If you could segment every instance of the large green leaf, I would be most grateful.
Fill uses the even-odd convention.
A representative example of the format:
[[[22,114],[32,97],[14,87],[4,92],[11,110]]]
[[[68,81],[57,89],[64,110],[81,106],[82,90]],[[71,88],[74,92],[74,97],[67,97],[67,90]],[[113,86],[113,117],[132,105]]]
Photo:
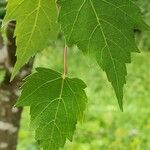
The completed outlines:
[[[58,12],[55,0],[9,0],[8,2],[7,11],[3,24],[7,23],[10,20],[16,20],[17,23],[15,32],[17,49],[16,56],[17,54],[17,61],[13,71],[12,78],[14,77],[19,70],[29,59],[29,58],[33,56],[38,52],[44,49],[50,43],[48,42],[54,41],[57,36],[59,25],[57,24]]]
[[[84,110],[87,102],[87,98],[84,90],[86,86],[84,82],[76,78],[69,79],[67,76],[64,80],[63,75],[50,69],[38,68],[37,72],[27,77],[26,81],[22,88],[23,90],[20,98],[18,102],[17,101],[17,106],[30,106],[31,121],[31,125],[35,128],[36,138],[40,143],[45,150],[58,150],[59,148],[64,146],[66,139],[72,140],[72,137],[76,126],[77,120],[82,120]]]
[[[118,100],[121,109],[123,109],[122,103],[123,95],[123,86],[126,82],[125,76],[127,75],[126,68],[126,63],[130,63],[131,59],[131,52],[139,52],[134,39],[134,29],[149,28],[143,21],[141,17],[139,8],[130,0],[58,0],[61,7],[60,15],[59,19],[67,41],[68,45],[73,44],[77,44],[80,50],[81,50],[87,55],[94,55],[98,63],[106,73],[108,78],[115,90]]]

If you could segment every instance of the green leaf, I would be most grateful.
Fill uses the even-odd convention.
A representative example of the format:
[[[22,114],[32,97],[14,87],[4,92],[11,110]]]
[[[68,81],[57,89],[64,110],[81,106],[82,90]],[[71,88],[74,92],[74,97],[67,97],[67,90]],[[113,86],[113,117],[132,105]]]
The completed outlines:
[[[83,51],[83,53],[87,55],[91,55],[95,57],[98,63],[106,73],[109,80],[114,88],[120,107],[123,111],[123,101],[122,103],[123,95],[123,86],[126,82],[125,76],[127,75],[126,68],[126,63],[130,63],[131,59],[131,52],[139,52],[139,51],[135,43],[134,36],[134,29],[140,29],[144,28],[148,29],[149,28],[143,21],[141,17],[139,8],[130,0],[59,0],[59,4],[61,5],[61,8],[59,20],[65,35],[66,39],[68,45],[73,44],[77,44],[78,48]]]
[[[58,14],[57,6],[55,0],[9,0],[7,8],[7,12],[3,23],[4,24],[11,20],[16,20],[17,23],[15,32],[17,49],[16,56],[17,54],[17,61],[13,71],[12,78],[13,79],[16,74],[23,65],[28,62],[28,60],[38,52],[42,50],[47,47],[50,42],[55,40],[56,39],[59,28],[59,26],[57,22]]]
[[[22,88],[23,88],[22,94],[17,103],[17,106],[30,106],[31,124],[35,129],[36,136],[36,140],[40,142],[41,146],[46,150],[58,150],[59,148],[64,146],[66,139],[72,140],[73,135],[77,121],[78,120],[82,120],[83,116],[83,112],[85,108],[87,102],[87,98],[84,90],[86,87],[85,83],[79,79],[75,78],[71,79],[67,77],[64,79],[61,73],[49,69],[37,68],[35,73],[26,78],[26,81]]]
[[[5,14],[6,1],[5,0],[1,0],[0,3],[0,24],[1,22],[1,18],[2,20]]]

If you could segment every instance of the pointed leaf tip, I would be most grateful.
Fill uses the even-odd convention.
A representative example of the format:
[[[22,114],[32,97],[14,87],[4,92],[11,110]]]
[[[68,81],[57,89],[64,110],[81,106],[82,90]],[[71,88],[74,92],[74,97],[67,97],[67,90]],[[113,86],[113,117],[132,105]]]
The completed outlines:
[[[78,47],[84,54],[94,56],[97,61],[105,72],[106,72],[108,79],[112,84],[116,93],[117,97],[121,96],[123,92],[123,87],[126,82],[126,78],[127,73],[126,68],[126,64],[131,62],[131,52],[139,52],[136,45],[133,30],[138,27],[139,28],[143,28],[143,26],[148,27],[144,22],[140,13],[140,9],[135,5],[133,1],[129,0],[122,0],[118,1],[114,0],[70,0],[68,9],[68,0],[59,0],[59,5],[61,5],[59,20],[66,39],[68,45],[73,44],[77,44]],[[119,103],[122,101],[122,98],[118,98],[120,109],[123,110],[123,106]]]
[[[48,47],[49,43],[55,41],[57,37],[57,35],[59,31],[59,25],[57,21],[58,17],[58,9],[55,0],[36,0],[33,4],[33,1],[29,0],[19,1],[21,0],[11,0],[9,1],[8,2],[7,9],[5,17],[3,23],[4,24],[11,20],[16,20],[15,34],[14,35],[16,38],[16,44],[17,48],[16,52],[17,60],[16,64],[15,69],[11,78],[11,80],[13,79],[23,65],[29,61],[29,59],[45,48]]]

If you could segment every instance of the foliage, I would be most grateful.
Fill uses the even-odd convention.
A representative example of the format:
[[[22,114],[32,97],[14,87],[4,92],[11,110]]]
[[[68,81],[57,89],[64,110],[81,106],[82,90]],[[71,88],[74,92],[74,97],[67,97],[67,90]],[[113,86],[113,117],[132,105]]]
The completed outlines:
[[[77,121],[78,120],[82,120],[83,116],[83,112],[87,101],[86,93],[85,95],[84,89],[86,86],[82,81],[76,78],[71,79],[67,78],[64,79],[60,73],[54,71],[49,69],[37,68],[36,70],[37,72],[33,74],[26,79],[26,83],[22,86],[23,90],[20,98],[17,103],[17,106],[30,106],[31,121],[31,125],[35,127],[35,136],[37,141],[39,141],[44,149],[51,149],[56,150],[60,148],[58,147],[63,147],[67,139],[72,140],[73,135]]]
[[[123,108],[123,86],[126,82],[126,77],[127,73],[126,68],[126,63],[130,63],[131,59],[131,52],[138,52],[138,49],[135,43],[134,36],[134,29],[149,29],[142,19],[139,8],[130,0],[82,0],[59,0],[57,5],[55,0],[38,0],[34,1],[26,0],[9,0],[7,8],[7,12],[3,24],[4,25],[10,20],[16,20],[17,23],[15,32],[17,49],[16,56],[17,54],[17,61],[12,74],[12,79],[23,65],[33,56],[38,52],[46,48],[48,43],[55,40],[59,29],[59,24],[61,25],[61,29],[64,33],[66,43],[64,44],[69,46],[75,43],[82,52],[89,56],[93,56],[101,67],[106,73],[108,79],[111,83],[115,91],[121,111]],[[86,96],[83,90],[86,87],[82,85],[82,81],[78,79],[69,79],[64,72],[63,76],[55,72],[54,74],[59,77],[63,84],[56,82],[53,86],[53,83],[45,84],[56,78],[52,77],[53,71],[42,68],[44,69],[37,69],[37,72],[27,78],[23,86],[23,92],[18,102],[20,106],[30,106],[31,108],[30,115],[31,113],[31,124],[33,117],[36,121],[34,122],[36,133],[36,138],[44,149],[58,149],[64,146],[66,138],[72,141],[72,137],[75,127],[76,122],[83,112],[85,108],[85,102],[83,102]],[[82,113],[78,112],[76,108],[78,104],[71,105],[75,101],[79,101],[79,106]],[[77,96],[80,92],[80,97],[74,98],[77,93]],[[70,88],[66,84],[67,80],[69,82]],[[50,135],[45,134],[49,131]],[[63,106],[63,100],[66,105]],[[58,13],[59,15],[59,23],[58,22]],[[39,116],[36,114],[40,111]],[[53,103],[53,99],[57,101]],[[51,105],[51,101],[55,106]],[[38,105],[38,109],[34,108]],[[72,105],[74,109],[70,109]],[[50,98],[49,102],[46,101]]]
[[[17,56],[17,61],[14,68],[12,75],[12,79],[14,77],[21,67],[33,56],[38,52],[42,50],[46,47],[48,46],[49,42],[53,41],[56,39],[58,31],[58,24],[56,23],[58,14],[55,2],[55,0],[38,0],[34,1],[28,0],[21,1],[23,0],[10,0],[7,7],[7,10],[5,18],[3,24],[7,23],[10,20],[16,20],[17,23],[15,31],[17,50],[16,54]]]
[[[150,111],[149,107],[150,103],[149,99],[150,95],[150,78],[148,78],[150,75],[150,70],[148,69],[150,65],[150,54],[147,52],[142,52],[140,55],[136,53],[133,57],[134,62],[130,65],[128,65],[128,82],[126,86],[124,101],[124,105],[125,105],[123,113],[119,113],[119,109],[113,93],[109,83],[108,83],[104,73],[99,68],[99,67],[91,62],[87,63],[86,59],[76,48],[72,48],[74,49],[69,49],[68,56],[68,64],[69,76],[73,75],[83,79],[89,85],[86,90],[88,96],[89,102],[84,116],[84,120],[82,124],[78,124],[76,132],[72,143],[68,142],[63,150],[118,150],[150,150],[150,119],[149,117]],[[35,61],[35,68],[38,66],[43,67],[47,67],[55,69],[61,71],[63,67],[59,65],[62,61],[61,57],[62,55],[61,43],[57,42],[58,47],[54,48],[52,47],[44,51],[38,55]],[[36,150],[38,149],[33,137],[31,130],[28,125],[29,117],[27,107],[23,114],[22,119],[21,130],[19,134],[19,141],[18,150]],[[47,55],[48,51],[51,55]]]
[[[0,23],[2,18],[3,20],[4,14],[5,16],[5,11],[6,1],[5,0],[1,0],[0,3]]]
[[[131,62],[131,52],[138,52],[137,46],[136,46],[133,34],[134,34],[133,29],[147,28],[140,15],[139,9],[133,2],[129,1],[119,1],[113,0],[109,1],[103,0],[100,1],[96,0],[90,0],[86,1],[86,0],[79,1],[73,0],[69,1],[65,0],[65,1],[60,2],[61,8],[60,15],[59,19],[60,21],[68,44],[77,44],[80,50],[81,50],[88,55],[95,55],[96,59],[98,63],[106,73],[108,78],[115,90],[116,95],[121,109],[123,109],[122,103],[123,95],[123,86],[126,82],[125,77],[127,73],[125,64]],[[70,6],[68,10],[68,5]]]

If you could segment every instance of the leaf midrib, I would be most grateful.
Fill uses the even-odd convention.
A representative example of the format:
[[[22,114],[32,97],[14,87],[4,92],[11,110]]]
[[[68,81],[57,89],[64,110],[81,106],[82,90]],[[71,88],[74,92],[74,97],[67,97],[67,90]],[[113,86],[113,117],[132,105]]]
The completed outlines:
[[[35,18],[35,19],[31,33],[31,34],[25,48],[21,57],[20,56],[20,60],[21,62],[24,56],[25,55],[30,43],[34,32],[36,28],[37,23],[40,10],[41,6],[41,1],[43,0],[39,0],[38,4],[37,11]]]
[[[56,121],[59,108],[60,103],[62,98],[62,94],[64,86],[64,79],[62,78],[61,88],[60,92],[59,99],[57,107],[55,114],[54,120],[53,121],[54,123],[53,124],[52,131],[50,139],[50,143],[51,142],[53,138],[52,139],[54,132],[55,125],[57,128],[56,123]],[[60,134],[61,136],[61,133]]]
[[[115,64],[114,59],[112,56],[110,49],[108,44],[107,39],[104,32],[102,25],[99,18],[98,17],[98,16],[93,3],[92,0],[89,0],[93,11],[94,13],[98,24],[94,29],[98,27],[99,25],[106,45],[104,46],[107,46],[108,51],[113,65],[113,69],[115,74],[116,83],[117,87],[117,91],[119,94],[120,89],[119,84],[119,79],[117,73]],[[78,19],[79,14],[84,5],[87,1],[88,0],[84,0],[80,7],[79,6],[78,12],[73,23],[71,30],[69,35],[68,40],[70,40],[74,27]],[[119,100],[121,100],[120,94],[119,96]],[[123,11],[125,14],[127,13]],[[102,0],[103,1],[105,2],[106,1]],[[121,10],[122,9],[118,8],[119,9]]]
[[[116,80],[117,84],[116,82],[118,93],[120,90],[119,91],[120,87],[119,89],[119,83],[118,76],[116,70],[115,61],[114,63],[114,58],[113,58],[108,44],[107,39],[104,32],[103,28],[99,19],[96,11],[94,7],[94,5],[92,1],[93,0],[90,0],[91,5],[96,18],[97,22],[99,25],[101,29],[102,34],[106,45],[109,52],[110,57],[113,64],[114,71]]]

